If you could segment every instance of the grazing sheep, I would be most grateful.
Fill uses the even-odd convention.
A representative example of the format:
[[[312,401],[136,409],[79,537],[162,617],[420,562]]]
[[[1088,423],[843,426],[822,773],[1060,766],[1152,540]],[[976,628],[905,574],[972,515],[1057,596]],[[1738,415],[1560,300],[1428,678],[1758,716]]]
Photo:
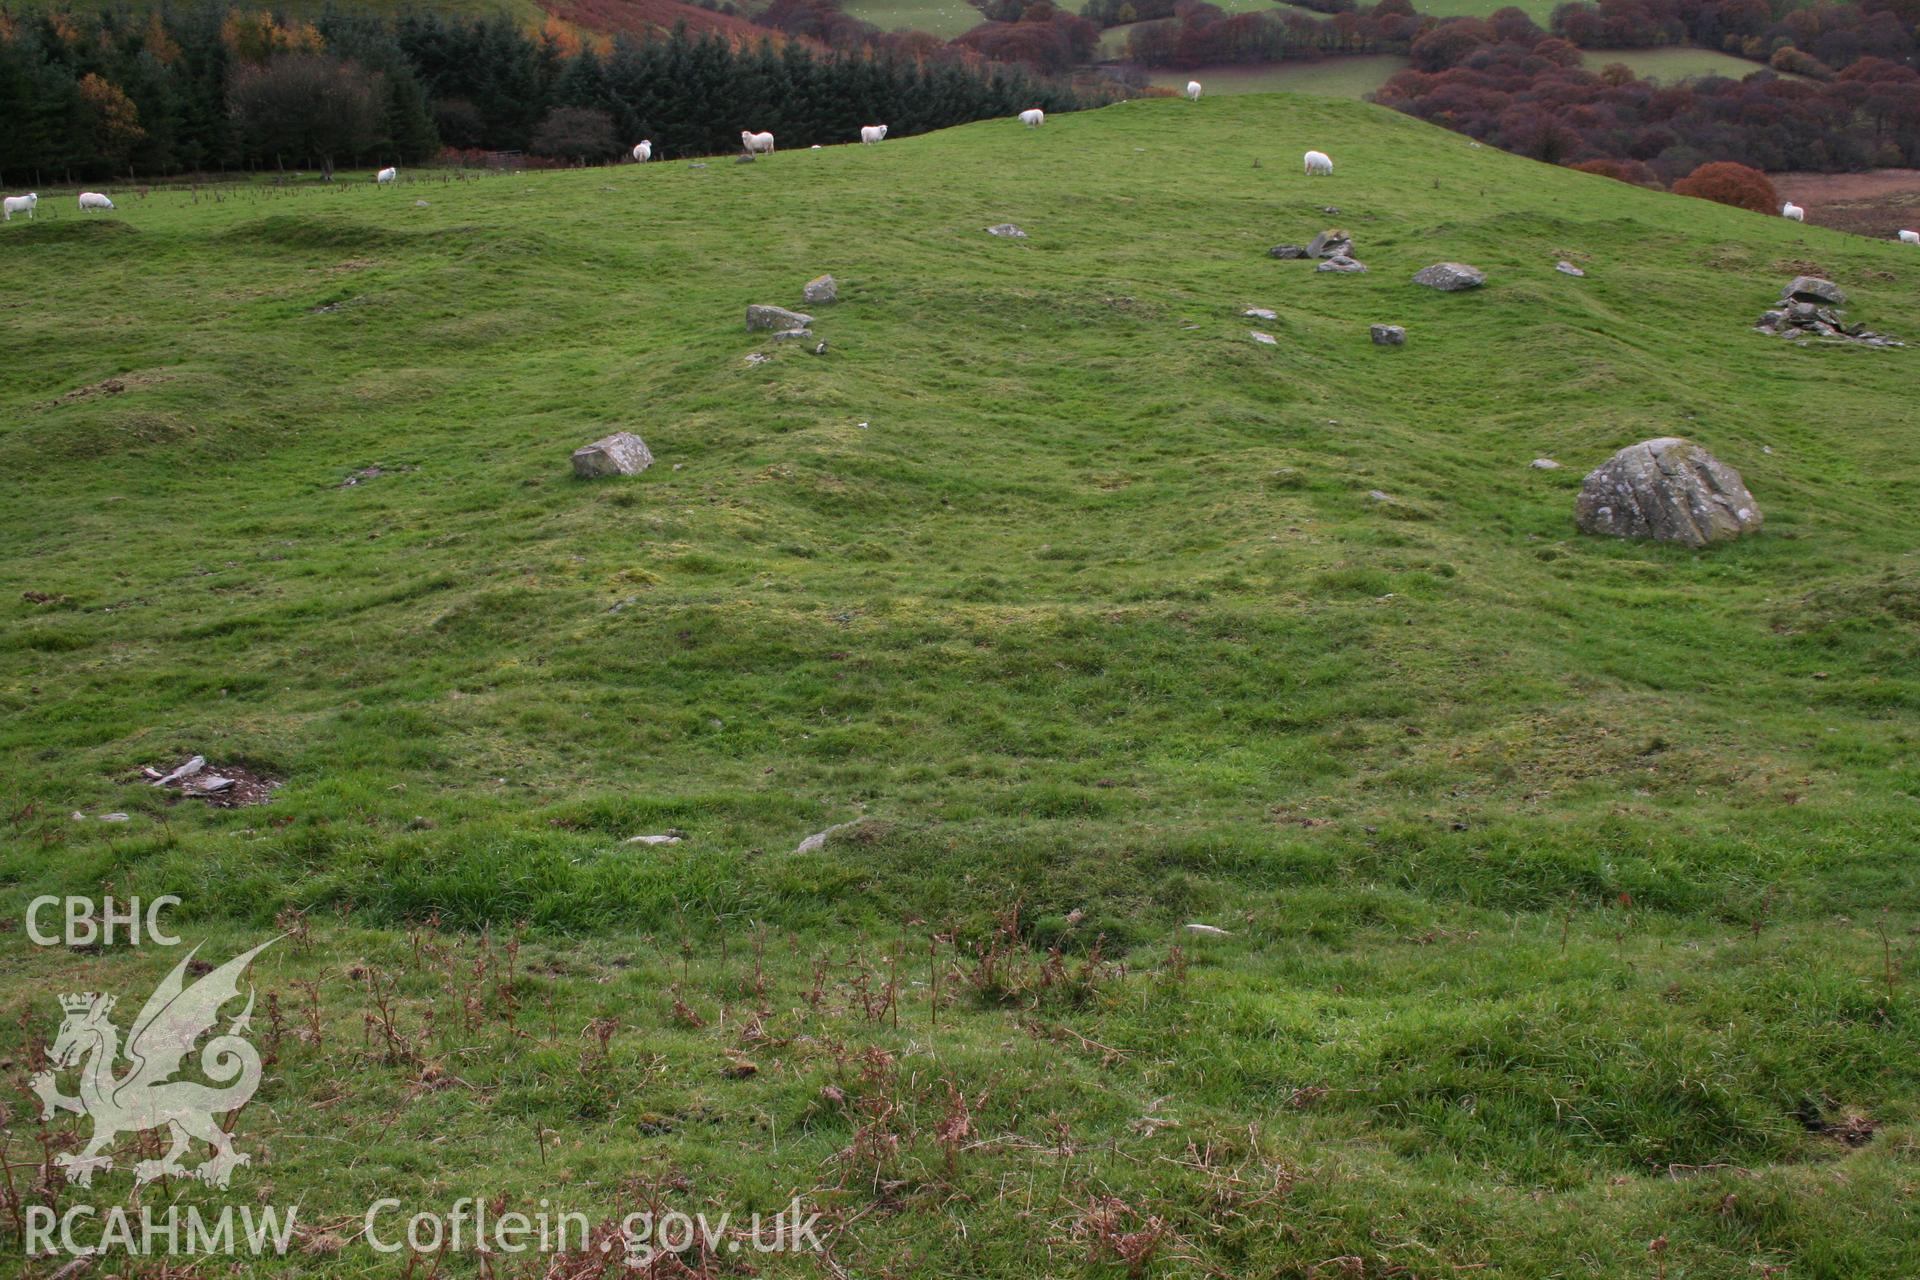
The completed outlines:
[[[749,155],[762,153],[773,154],[775,150],[774,135],[770,132],[754,132],[743,130],[741,136],[744,152]]]
[[[1782,216],[1790,220],[1798,222],[1804,222],[1805,218],[1804,208],[1789,201],[1783,205]]]
[[[889,126],[882,124],[871,126],[863,126],[860,131],[860,139],[863,144],[874,144],[884,140]]]
[[[21,196],[5,198],[3,204],[4,221],[10,221],[15,212],[25,212],[30,220],[34,218],[38,198],[35,192]]]
[[[387,167],[378,171],[376,175],[376,182],[383,185],[393,183],[397,177],[397,167]]]
[[[1202,94],[1202,85],[1197,81],[1189,81],[1185,88],[1186,95],[1190,101],[1198,101]]]
[[[1905,243],[1920,245],[1920,231],[1908,230],[1899,230],[1898,236],[1899,240]]]
[[[89,210],[113,210],[115,207],[112,201],[104,194],[96,192],[82,192],[78,198],[78,207],[83,213]]]
[[[652,144],[650,140],[643,140],[632,149],[632,157],[635,162],[648,162],[652,155]]]
[[[1322,152],[1315,150],[1311,150],[1305,153],[1304,162],[1305,173],[1310,176],[1315,175],[1326,175],[1330,176],[1333,172],[1333,164],[1329,156]]]
[[[1019,115],[1019,119],[1022,124],[1030,128],[1035,128],[1044,124],[1045,114],[1043,110],[1035,108],[1022,111]]]

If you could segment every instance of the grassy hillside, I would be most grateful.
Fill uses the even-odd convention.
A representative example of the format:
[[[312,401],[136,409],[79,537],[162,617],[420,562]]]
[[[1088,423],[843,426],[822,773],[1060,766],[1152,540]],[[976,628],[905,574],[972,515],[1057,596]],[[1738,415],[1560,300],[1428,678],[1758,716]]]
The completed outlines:
[[[268,1081],[235,1130],[253,1160],[228,1195],[302,1206],[303,1252],[261,1274],[400,1274],[355,1239],[371,1198],[442,1209],[464,1194],[614,1213],[654,1197],[684,1209],[770,1211],[798,1192],[828,1211],[834,1262],[754,1259],[766,1276],[1722,1276],[1891,1276],[1914,1255],[1919,1026],[1910,985],[1920,636],[1914,352],[1794,347],[1747,328],[1789,275],[1818,269],[1852,292],[1851,318],[1920,339],[1914,252],[1533,164],[1364,104],[1270,95],[1160,102],[768,159],[373,185],[121,193],[118,215],[83,222],[65,192],[0,230],[0,758],[9,794],[0,919],[41,893],[181,894],[175,926],[217,959],[293,927],[257,966]],[[1763,536],[1707,554],[1581,538],[1570,522],[1581,474],[1627,442],[1681,432],[1741,470],[1768,516]],[[71,989],[120,992],[127,1017],[176,956],[33,948],[16,925],[0,936],[0,1056],[22,1084]],[[170,804],[136,772],[198,754],[282,783],[261,808]],[[843,283],[815,324],[826,355],[743,331],[748,303],[794,304],[819,272]],[[616,428],[643,434],[659,461],[638,479],[576,482],[567,452]],[[1352,230],[1366,276],[1322,275],[1264,252],[1336,224]],[[44,1166],[44,1134],[24,1092],[9,1099],[8,1160]],[[1486,289],[1440,296],[1408,278],[1442,258],[1485,268]],[[1309,145],[1333,152],[1335,178],[1299,174]],[[1369,344],[1377,321],[1407,325],[1405,349]],[[128,1196],[127,1154],[94,1195]],[[166,1199],[222,1199],[172,1179]]]
[[[1208,94],[1236,94],[1289,92],[1364,100],[1410,63],[1406,58],[1393,55],[1359,55],[1310,61],[1298,60],[1263,66],[1214,66],[1191,71],[1155,71],[1149,83],[1179,89],[1191,79],[1199,78]]]

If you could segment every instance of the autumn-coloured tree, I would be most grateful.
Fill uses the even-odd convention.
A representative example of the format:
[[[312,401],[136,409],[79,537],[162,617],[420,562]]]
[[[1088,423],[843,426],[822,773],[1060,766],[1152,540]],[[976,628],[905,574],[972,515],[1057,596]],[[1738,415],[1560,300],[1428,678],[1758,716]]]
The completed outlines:
[[[229,11],[221,27],[221,42],[241,61],[259,65],[280,54],[319,54],[325,49],[325,39],[312,24],[291,20],[281,23],[270,11],[247,11],[236,8]]]
[[[1576,171],[1594,174],[1632,185],[1658,188],[1661,183],[1644,162],[1631,159],[1598,158],[1575,163],[1569,166]]]
[[[83,76],[77,85],[87,139],[95,158],[116,172],[124,166],[135,145],[147,136],[147,131],[141,126],[137,107],[120,88],[91,71]]]
[[[1773,184],[1764,173],[1742,164],[1722,161],[1703,164],[1672,185],[1672,190],[1678,194],[1704,199],[1765,214],[1777,214],[1782,206]]]

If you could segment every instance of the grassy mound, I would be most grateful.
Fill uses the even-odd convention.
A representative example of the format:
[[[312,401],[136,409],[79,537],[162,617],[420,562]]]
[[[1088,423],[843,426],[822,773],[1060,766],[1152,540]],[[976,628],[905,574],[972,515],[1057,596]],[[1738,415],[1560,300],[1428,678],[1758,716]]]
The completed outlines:
[[[301,931],[256,970],[280,999],[278,1065],[242,1125],[276,1191],[320,1220],[358,1214],[371,1196],[572,1195],[608,1213],[653,1186],[744,1211],[805,1192],[836,1214],[835,1257],[853,1274],[1055,1274],[1610,1274],[1864,1276],[1911,1255],[1916,1022],[1899,969],[1910,945],[1919,656],[1910,511],[1917,476],[1910,352],[1792,346],[1748,328],[1792,274],[1831,275],[1874,330],[1920,339],[1911,251],[1540,166],[1358,103],[1257,96],[1160,102],[757,161],[122,199],[118,236],[49,213],[0,233],[10,283],[0,381],[0,755],[14,798],[0,871],[12,918],[37,893],[182,894],[181,927],[227,955],[279,921]],[[1764,535],[1708,554],[1580,538],[1570,517],[1581,474],[1627,442],[1686,434],[1741,471],[1768,516]],[[40,951],[11,932],[4,1026],[18,1062],[65,989],[145,990],[172,962],[162,953]],[[195,754],[282,784],[259,808],[176,803],[137,777]],[[744,332],[747,303],[788,304],[821,271],[840,278],[842,302],[813,310],[826,355]],[[568,450],[617,428],[641,433],[659,462],[634,480],[576,482]],[[1264,255],[1336,225],[1370,272],[1340,277]],[[1445,296],[1409,283],[1438,259],[1483,267],[1485,289]],[[306,1272],[367,1266],[353,1240],[300,1258]],[[1405,324],[1405,348],[1373,348],[1369,323]],[[1307,146],[1333,153],[1335,178],[1299,173]]]

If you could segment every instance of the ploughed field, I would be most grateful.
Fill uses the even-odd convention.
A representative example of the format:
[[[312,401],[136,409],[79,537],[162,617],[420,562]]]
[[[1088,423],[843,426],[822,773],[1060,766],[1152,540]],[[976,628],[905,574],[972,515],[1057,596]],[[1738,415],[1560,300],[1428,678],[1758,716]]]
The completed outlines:
[[[0,230],[0,773],[6,780],[0,1016],[14,1185],[57,1206],[125,1202],[155,1139],[125,1137],[89,1192],[50,1166],[89,1130],[25,1092],[71,991],[119,993],[122,1028],[180,953],[34,947],[18,923],[36,894],[181,895],[168,923],[216,963],[283,932],[251,971],[266,1080],[232,1130],[252,1162],[223,1191],[168,1178],[167,1201],[301,1204],[297,1249],[256,1274],[399,1274],[358,1237],[371,1201],[442,1211],[462,1195],[616,1216],[649,1201],[711,1212],[817,1205],[833,1259],[751,1257],[763,1275],[1538,1275],[1855,1277],[1894,1274],[1914,1256],[1920,994],[1912,985],[1920,635],[1914,351],[1794,345],[1750,328],[1790,276],[1827,275],[1874,331],[1920,339],[1920,252],[1538,165],[1357,102],[1212,95],[765,158],[397,183],[116,191],[118,213],[82,221],[63,192]],[[1740,470],[1767,517],[1764,533],[1706,553],[1578,536],[1571,513],[1582,474],[1629,442],[1684,434]],[[575,481],[569,451],[622,428],[643,436],[657,461],[635,478]],[[198,754],[258,803],[228,807],[146,782]],[[1333,226],[1351,232],[1363,275],[1265,256]],[[810,310],[825,353],[744,330],[751,303]],[[1485,288],[1441,295],[1409,280],[1442,259],[1483,268]],[[801,308],[801,286],[827,272],[841,301]],[[494,1259],[489,1275],[549,1275],[526,1257]],[[1373,322],[1406,326],[1404,348],[1373,347]],[[1333,155],[1334,177],[1299,172],[1308,146]]]

